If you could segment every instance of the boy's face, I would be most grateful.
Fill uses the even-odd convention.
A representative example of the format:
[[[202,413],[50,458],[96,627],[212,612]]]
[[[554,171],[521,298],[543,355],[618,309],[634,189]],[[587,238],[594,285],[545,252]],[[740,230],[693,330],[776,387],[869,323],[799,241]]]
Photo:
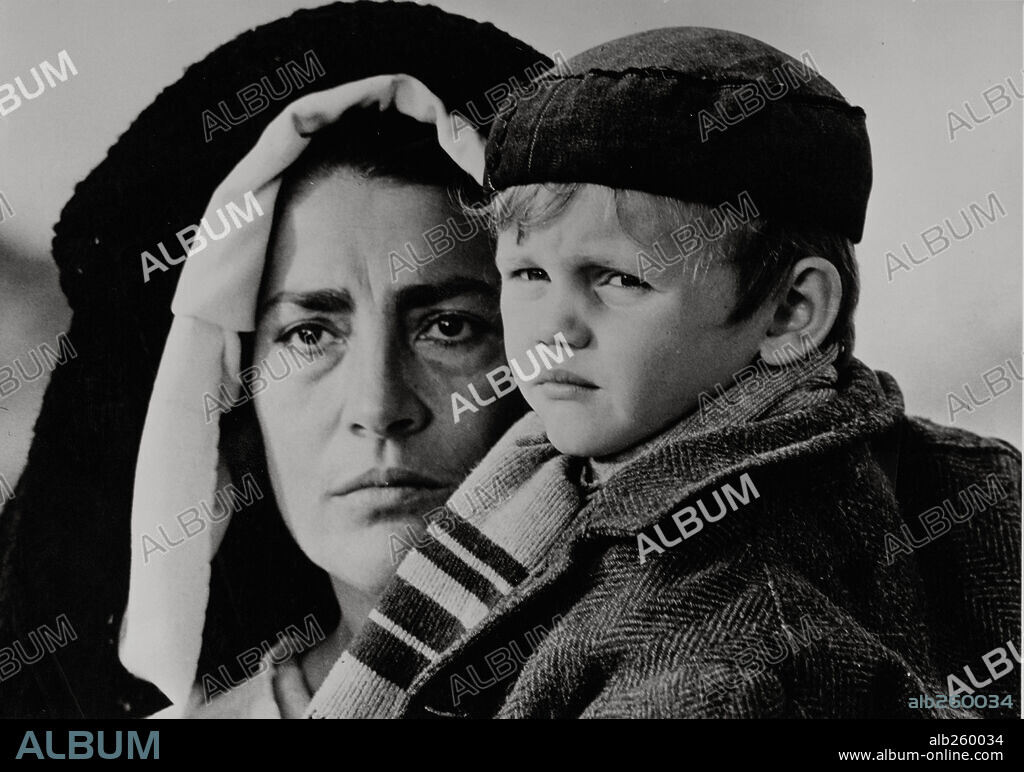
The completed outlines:
[[[637,277],[637,244],[619,226],[612,190],[587,184],[579,190],[563,213],[550,224],[527,232],[518,244],[514,226],[498,234],[497,263],[502,279],[501,302],[506,352],[527,376],[535,369],[526,352],[541,343],[553,346],[555,334],[562,333],[574,354],[529,381],[516,377],[525,398],[542,419],[552,444],[563,454],[601,458],[616,455],[652,437],[696,408],[701,391],[714,396],[714,384],[730,382],[734,374],[753,360],[771,318],[770,310],[764,309],[748,321],[729,326],[725,323],[735,303],[734,270],[718,259],[694,282],[692,263],[684,260],[640,282]],[[661,243],[670,259],[675,253],[667,237]]]

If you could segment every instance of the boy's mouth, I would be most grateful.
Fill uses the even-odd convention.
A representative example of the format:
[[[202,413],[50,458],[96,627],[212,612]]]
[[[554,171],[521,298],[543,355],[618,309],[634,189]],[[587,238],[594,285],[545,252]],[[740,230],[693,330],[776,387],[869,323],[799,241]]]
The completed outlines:
[[[599,388],[595,383],[565,370],[553,369],[542,372],[532,381],[531,385],[537,386],[545,396],[554,399],[573,399],[590,394]]]
[[[597,385],[582,377],[562,369],[549,369],[540,373],[533,381],[538,385],[550,383],[580,386],[584,388],[594,389],[598,388]]]

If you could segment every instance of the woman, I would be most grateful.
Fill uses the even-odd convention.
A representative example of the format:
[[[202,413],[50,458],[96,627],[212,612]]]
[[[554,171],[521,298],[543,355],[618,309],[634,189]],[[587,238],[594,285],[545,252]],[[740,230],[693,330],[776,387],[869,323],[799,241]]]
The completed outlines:
[[[423,256],[424,232],[452,218],[447,189],[473,188],[449,161],[415,157],[380,159],[361,140],[383,131],[377,150],[425,139],[405,121],[347,115],[334,140],[349,138],[356,157],[341,158],[329,147],[281,162],[268,189],[256,191],[265,211],[177,265],[141,280],[138,256],[187,223],[201,223],[202,204],[283,105],[277,104],[208,142],[163,126],[188,92],[216,105],[215,91],[242,88],[281,61],[314,49],[327,74],[317,89],[389,72],[410,72],[449,107],[482,102],[485,90],[523,75],[543,57],[492,27],[413,4],[353,3],[307,11],[245,35],[195,68],[142,116],[67,206],[54,246],[74,312],[71,335],[80,356],[52,382],[37,431],[37,444],[4,526],[6,535],[3,630],[17,636],[65,610],[78,636],[75,642],[33,667],[4,706],[16,715],[146,715],[167,702],[112,660],[127,589],[129,481],[136,470],[134,510],[165,507],[166,527],[129,542],[142,566],[169,575],[194,559],[201,568],[170,587],[167,605],[128,612],[122,651],[132,650],[133,629],[165,631],[164,655],[186,637],[186,645],[170,656],[178,704],[184,704],[192,681],[218,700],[247,681],[253,649],[281,662],[289,631],[305,626],[310,643],[294,661],[309,692],[373,604],[376,591],[394,568],[394,535],[407,542],[423,531],[424,520],[522,408],[512,395],[456,426],[450,417],[451,393],[472,384],[486,396],[484,375],[502,361],[492,274],[485,239],[466,239],[428,264],[390,274],[388,252],[408,257],[407,242]],[[197,339],[167,336],[166,298],[181,268],[186,268],[177,295],[249,318],[250,322],[202,341],[219,344],[236,366],[216,371],[231,383],[233,407],[204,414],[204,394],[221,395],[215,382],[188,405],[200,420],[175,426],[176,436],[153,456],[135,444],[156,365]],[[248,248],[260,241],[259,271],[244,276],[246,288],[197,278],[206,295],[184,288],[192,265],[213,264],[216,250],[236,237]],[[239,398],[237,377],[246,364],[270,362],[269,387],[250,401]],[[294,349],[322,350],[284,377],[276,355],[283,340]],[[228,521],[222,506],[240,487],[248,503]],[[193,381],[212,373],[186,357]],[[110,185],[116,185],[121,211],[109,213]],[[221,227],[213,203],[203,226]],[[202,513],[204,534],[192,516],[174,518],[192,509]]]
[[[440,506],[522,409],[513,399],[454,424],[449,411],[453,394],[472,382],[484,400],[491,399],[484,376],[504,361],[498,305],[498,279],[486,235],[457,212],[458,201],[473,194],[474,182],[441,150],[438,135],[453,156],[483,157],[479,138],[467,132],[458,142],[449,140],[450,115],[422,83],[406,76],[380,76],[305,97],[292,105],[267,128],[258,144],[216,191],[203,221],[248,190],[255,210],[275,213],[225,234],[223,239],[189,258],[172,307],[176,314],[155,386],[140,451],[133,510],[132,581],[121,649],[122,662],[180,704],[195,675],[200,647],[209,558],[232,513],[230,501],[206,513],[209,529],[198,514],[188,516],[189,502],[218,501],[210,486],[218,467],[236,482],[251,462],[219,452],[208,394],[233,388],[224,420],[232,426],[221,449],[263,443],[267,474],[253,477],[267,479],[288,530],[304,553],[329,575],[341,619],[329,634],[292,663],[292,691],[277,686],[267,662],[252,664],[232,701],[211,707],[215,713],[250,714],[296,716],[366,619],[394,570],[391,547],[395,534],[423,535],[428,514]],[[423,258],[431,247],[425,235],[447,226],[467,237],[415,271],[396,271],[390,257],[398,248]],[[227,691],[221,682],[206,676],[188,703],[188,715],[205,715],[213,692]],[[283,369],[289,347],[307,355],[306,365],[289,373]],[[177,520],[185,538],[160,547],[154,536],[172,533]],[[251,401],[259,424],[230,414]],[[238,353],[245,347],[260,365],[256,375]],[[405,115],[436,121],[430,130]],[[294,649],[284,635],[279,645]]]

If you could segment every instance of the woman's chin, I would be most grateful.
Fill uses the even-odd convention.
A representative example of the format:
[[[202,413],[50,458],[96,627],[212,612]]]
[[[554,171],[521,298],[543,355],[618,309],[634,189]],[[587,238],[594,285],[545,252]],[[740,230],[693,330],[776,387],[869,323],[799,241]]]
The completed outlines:
[[[396,515],[389,517],[374,517],[368,521],[361,519],[359,526],[352,523],[328,525],[324,532],[311,537],[299,539],[299,545],[310,559],[336,580],[361,591],[378,591],[394,574],[405,553],[423,540],[425,532],[425,522],[421,515]]]

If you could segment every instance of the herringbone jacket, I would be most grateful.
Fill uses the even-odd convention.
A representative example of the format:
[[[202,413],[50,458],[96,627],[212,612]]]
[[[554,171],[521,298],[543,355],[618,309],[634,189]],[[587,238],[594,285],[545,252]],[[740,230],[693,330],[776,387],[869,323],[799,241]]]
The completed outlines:
[[[500,601],[485,621],[433,662],[412,684],[406,716],[501,717],[898,717],[1019,715],[1020,453],[1008,444],[907,416],[894,378],[854,361],[841,372],[836,398],[805,410],[664,447],[643,469],[624,469],[595,494],[538,568]],[[916,696],[947,694],[951,675],[978,694],[1014,697],[1013,706],[971,711],[909,707]],[[641,564],[638,545],[658,544],[646,550]],[[918,518],[936,506],[940,515]]]

